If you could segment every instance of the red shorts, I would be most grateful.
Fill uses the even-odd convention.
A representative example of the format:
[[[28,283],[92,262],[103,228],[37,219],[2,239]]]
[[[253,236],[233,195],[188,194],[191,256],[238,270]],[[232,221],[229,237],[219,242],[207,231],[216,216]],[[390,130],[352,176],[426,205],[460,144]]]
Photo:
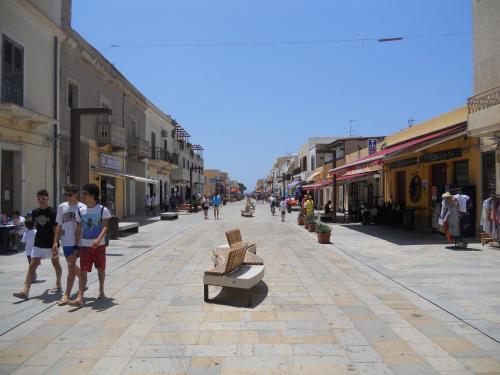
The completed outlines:
[[[106,262],[106,255],[105,257],[106,246],[102,245],[95,248],[87,247],[80,247],[79,251],[80,261],[80,267],[82,271],[87,272],[92,272],[92,264],[94,264],[97,269],[105,270]]]

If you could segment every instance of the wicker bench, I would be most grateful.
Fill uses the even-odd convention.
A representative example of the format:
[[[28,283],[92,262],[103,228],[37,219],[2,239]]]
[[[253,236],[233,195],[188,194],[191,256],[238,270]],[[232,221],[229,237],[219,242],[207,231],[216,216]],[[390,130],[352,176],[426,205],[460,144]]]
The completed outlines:
[[[246,244],[240,242],[233,245],[225,255],[220,257],[219,263],[213,268],[205,272],[203,277],[204,289],[204,302],[210,302],[209,295],[209,285],[213,286],[226,287],[244,290],[247,296],[247,305],[249,308],[252,304],[252,295],[251,291],[252,287],[259,283],[262,279],[264,275],[264,265],[245,265],[244,261],[247,253]]]

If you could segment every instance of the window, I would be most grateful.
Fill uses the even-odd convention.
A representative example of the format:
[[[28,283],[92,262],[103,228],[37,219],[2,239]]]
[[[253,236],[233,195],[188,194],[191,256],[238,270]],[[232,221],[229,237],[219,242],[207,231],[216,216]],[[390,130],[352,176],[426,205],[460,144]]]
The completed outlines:
[[[156,141],[156,136],[155,132],[151,132],[150,144],[151,150],[151,157],[152,159],[156,159],[155,155]]]
[[[163,142],[163,147],[165,151],[168,151],[168,143],[167,139],[164,139]]]
[[[103,108],[107,108],[111,109],[111,103],[108,99],[101,95],[100,103],[100,107]],[[111,115],[100,115],[100,121],[102,122],[111,123]]]
[[[312,155],[310,160],[311,162],[311,171],[314,171],[316,169],[315,166],[315,157],[313,156]]]
[[[186,161],[184,157],[183,158],[183,168],[186,168]]]
[[[455,161],[453,171],[454,169],[454,181],[455,185],[459,186],[463,186],[468,185],[469,181],[468,170],[468,160],[462,160],[458,161]]]
[[[79,106],[79,86],[76,84],[72,82],[68,82],[67,89],[67,105],[69,109],[78,108]]]
[[[24,93],[23,89],[24,77],[24,51],[23,47],[19,45],[12,40],[4,36],[3,39],[2,64],[1,103],[13,103],[22,106],[23,104],[23,97]]]
[[[137,137],[137,121],[135,117],[131,116],[130,121],[129,136],[133,138]]]
[[[302,159],[302,171],[307,171],[307,158],[305,155]]]

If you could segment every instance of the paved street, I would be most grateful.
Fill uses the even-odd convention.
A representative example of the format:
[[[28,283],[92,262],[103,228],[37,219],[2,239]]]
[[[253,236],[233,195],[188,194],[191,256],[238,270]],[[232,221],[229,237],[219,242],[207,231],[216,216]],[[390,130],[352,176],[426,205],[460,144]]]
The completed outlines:
[[[287,216],[287,223],[281,223],[278,215],[272,218],[266,206],[257,206],[255,218],[244,219],[239,216],[240,204],[223,207],[221,221],[203,221],[201,214],[182,216],[175,222],[150,221],[139,233],[114,242],[108,252],[107,301],[96,301],[97,286],[93,277],[88,293],[87,307],[80,309],[53,306],[57,297],[43,292],[53,286],[50,266],[44,263],[38,277],[46,281],[35,284],[30,301],[20,303],[9,296],[21,287],[27,264],[23,254],[1,257],[0,274],[2,288],[0,352],[0,374],[31,374],[271,374],[433,374],[500,373],[500,334],[500,292],[500,252],[472,244],[472,248],[482,250],[457,252],[445,249],[443,237],[395,231],[388,228],[335,225],[331,245],[318,245],[315,235],[296,225],[296,213]],[[203,303],[202,272],[211,266],[209,249],[225,242],[224,230],[240,226],[244,239],[257,242],[257,252],[265,261],[266,275],[255,291],[254,305],[251,309],[238,307],[243,301],[237,294],[224,291],[216,298],[233,306]]]

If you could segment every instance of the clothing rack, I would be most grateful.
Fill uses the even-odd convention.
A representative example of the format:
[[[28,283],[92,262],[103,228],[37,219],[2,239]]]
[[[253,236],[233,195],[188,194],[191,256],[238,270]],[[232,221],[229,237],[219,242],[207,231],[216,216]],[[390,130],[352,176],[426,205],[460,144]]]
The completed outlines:
[[[500,247],[500,195],[495,193],[491,193],[488,198],[484,200],[482,205],[481,224],[482,228],[481,237],[481,241],[482,245],[488,244],[495,247]]]

